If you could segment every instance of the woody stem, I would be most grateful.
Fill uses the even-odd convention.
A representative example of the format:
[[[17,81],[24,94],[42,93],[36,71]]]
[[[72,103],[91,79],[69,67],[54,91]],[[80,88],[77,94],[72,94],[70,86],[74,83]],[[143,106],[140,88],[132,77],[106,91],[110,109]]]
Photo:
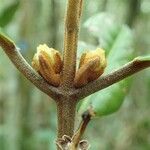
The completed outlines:
[[[73,81],[75,76],[76,64],[77,45],[78,41],[79,24],[81,12],[82,0],[68,0],[67,11],[65,23],[65,27],[64,42],[63,60],[64,63],[63,68],[62,83],[62,87],[66,89],[66,88],[68,89],[73,87]]]

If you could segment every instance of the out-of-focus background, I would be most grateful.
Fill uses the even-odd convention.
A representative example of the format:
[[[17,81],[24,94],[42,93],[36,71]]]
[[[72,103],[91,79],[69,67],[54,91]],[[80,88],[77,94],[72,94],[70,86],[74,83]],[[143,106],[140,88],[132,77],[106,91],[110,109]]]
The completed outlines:
[[[0,150],[55,150],[55,145],[57,120],[56,115],[56,107],[53,101],[41,92],[22,76],[12,64],[0,47]],[[141,72],[133,76],[133,80],[128,93],[122,106],[119,111],[109,116],[93,120],[88,127],[85,134],[85,138],[88,139],[91,144],[91,150],[150,150],[150,69]],[[36,47],[40,44],[45,43],[52,47],[61,51],[63,47],[63,38],[64,18],[65,8],[67,0],[0,0],[0,26],[3,31],[12,38],[21,50],[22,54],[31,65],[33,55],[36,51]],[[82,17],[79,49],[93,45],[95,48],[97,45],[106,44],[102,41],[101,43],[100,36],[105,37],[106,32],[101,32],[101,26],[107,24],[109,30],[111,27],[111,21],[112,17],[106,17],[110,15],[114,17],[117,24],[121,26],[126,24],[131,29],[130,32],[133,37],[133,43],[132,47],[134,56],[150,53],[150,0],[85,0],[84,5],[84,9]],[[120,41],[123,43],[130,42],[131,38]],[[93,35],[94,31],[100,31],[101,35]],[[113,41],[114,43],[118,40],[114,35]],[[89,18],[93,19],[89,24],[88,22]],[[91,27],[91,22],[95,25]]]

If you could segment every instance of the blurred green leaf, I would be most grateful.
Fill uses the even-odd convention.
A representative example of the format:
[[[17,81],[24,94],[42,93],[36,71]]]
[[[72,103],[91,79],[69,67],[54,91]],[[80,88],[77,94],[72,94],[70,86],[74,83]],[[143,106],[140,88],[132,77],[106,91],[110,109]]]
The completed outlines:
[[[16,12],[19,6],[19,1],[16,2],[12,4],[6,8],[4,10],[0,15],[0,25],[1,27],[5,27],[12,19]]]
[[[98,24],[98,21],[94,15],[94,20],[96,20],[97,22],[95,23],[98,25],[97,29],[97,31],[99,27],[101,30],[104,26],[105,29],[100,32],[102,36],[100,40],[105,41],[105,45],[107,45],[107,55],[108,65],[106,69],[105,73],[108,73],[122,65],[128,62],[132,57],[132,51],[133,53],[132,44],[132,31],[127,26],[123,25],[116,25],[117,27],[111,21],[111,25],[114,27],[110,29],[111,26],[107,25],[108,22],[103,22],[102,25]],[[124,99],[128,91],[130,82],[132,80],[124,80],[111,86],[104,90],[91,95],[83,100],[84,101],[80,103],[79,112],[81,114],[85,111],[91,106],[96,115],[97,116],[107,115],[112,113],[118,110],[123,102]],[[92,33],[99,38],[101,37],[99,36],[98,35],[98,31]],[[88,24],[90,27],[90,21],[87,21],[86,27],[87,26],[88,28]],[[101,16],[101,15],[96,16],[99,18]],[[90,20],[92,21],[91,17]],[[95,24],[95,27],[96,29],[96,25]]]
[[[129,49],[132,41],[131,30],[126,26],[121,26],[121,25],[117,23],[117,19],[112,15],[108,13],[103,13],[105,12],[97,14],[96,15],[90,18],[85,22],[84,27],[86,27],[90,34],[91,34],[99,40],[100,46],[101,47],[106,50],[107,55],[111,49],[116,48],[116,46],[119,46],[122,50],[123,52],[123,49]],[[128,37],[128,41],[127,39]]]
[[[100,13],[90,18],[85,22],[84,26],[88,31],[90,34],[97,38],[98,38],[99,42],[101,47],[105,49],[106,51],[110,50],[110,47],[113,43],[113,41],[117,35],[119,26],[115,23],[114,18],[113,16],[107,13]]]
[[[118,31],[117,35],[115,39],[112,39],[112,43],[111,46],[108,44],[110,48],[109,51],[107,58],[108,62],[108,65],[106,69],[106,73],[111,72],[113,70],[126,63],[133,58],[133,50],[132,46],[133,42],[132,32],[130,28],[124,25],[120,27],[120,30],[119,27],[117,31]]]

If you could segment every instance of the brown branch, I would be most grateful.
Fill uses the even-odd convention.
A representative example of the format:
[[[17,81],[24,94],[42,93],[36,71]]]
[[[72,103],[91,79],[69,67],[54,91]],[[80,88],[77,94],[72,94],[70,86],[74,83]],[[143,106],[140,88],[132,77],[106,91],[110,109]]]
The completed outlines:
[[[28,64],[19,51],[19,49],[15,46],[14,42],[13,42],[8,38],[1,34],[0,35],[0,45],[3,49],[9,58],[19,71],[29,80],[38,88],[45,93],[53,98],[56,98],[58,91],[55,87],[49,85],[37,72],[33,70],[31,66]]]
[[[146,60],[145,62],[143,59],[143,61],[137,58],[115,71],[107,75],[100,77],[99,79],[92,82],[81,88],[75,90],[74,95],[75,98],[76,96],[76,99],[81,99],[93,93],[108,87],[115,83],[116,83],[124,79],[129,76],[133,75],[133,74],[138,72],[146,68],[150,67],[150,61]]]
[[[73,87],[73,82],[75,75],[76,65],[76,61],[77,45],[78,39],[79,25],[81,13],[82,5],[82,0],[68,0],[66,19],[65,26],[64,44],[64,54],[63,63],[64,61],[63,69],[62,82],[62,86],[63,88],[68,90],[68,89]]]
[[[90,109],[86,111],[82,114],[82,120],[80,125],[78,129],[74,134],[72,138],[72,142],[75,147],[77,148],[78,145],[84,133],[86,128],[92,117],[92,115],[90,111],[92,111]]]
[[[76,112],[76,101],[72,101],[72,98],[62,97],[61,96],[60,100],[57,101],[57,109],[58,125],[58,130],[57,128],[58,134],[58,138],[60,138],[64,135],[67,135],[71,137],[73,135],[74,129],[75,114]]]
[[[63,61],[63,62],[62,82],[59,88],[59,91],[60,89],[62,95],[58,98],[57,104],[58,118],[58,138],[60,138],[64,135],[67,135],[71,137],[73,134],[74,128],[75,114],[76,106],[76,102],[77,102],[75,98],[71,97],[72,93],[73,89],[74,91],[74,86],[73,86],[76,69],[76,61],[77,47],[78,39],[79,25],[81,13],[82,5],[82,0],[68,0],[66,17],[65,26],[64,42]]]

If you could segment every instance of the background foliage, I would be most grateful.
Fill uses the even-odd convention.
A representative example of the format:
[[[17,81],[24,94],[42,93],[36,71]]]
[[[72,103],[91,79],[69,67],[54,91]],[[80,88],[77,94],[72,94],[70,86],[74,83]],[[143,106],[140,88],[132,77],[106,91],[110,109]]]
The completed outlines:
[[[54,139],[56,139],[56,111],[54,102],[38,90],[18,72],[8,59],[2,50],[0,50],[0,149],[5,150],[54,150]],[[82,49],[92,49],[99,45],[106,49],[107,54],[109,54],[109,50],[114,51],[118,55],[107,56],[117,60],[121,58],[121,64],[125,63],[122,58],[140,55],[149,53],[150,45],[150,0],[92,0],[85,0],[80,33],[80,38],[78,55],[80,55]],[[150,70],[145,70],[133,76],[132,81],[127,87],[128,91],[121,98],[125,99],[121,108],[118,112],[106,117],[93,120],[89,125],[85,135],[92,145],[91,150],[103,149],[104,150],[124,150],[128,149],[137,150],[150,150],[150,108]],[[21,53],[30,63],[35,52],[37,45],[41,43],[46,43],[50,46],[60,50],[62,50],[63,44],[62,37],[63,39],[64,16],[66,1],[64,0],[20,0],[0,0],[0,28],[13,39],[22,50]],[[118,91],[108,96],[111,99],[120,99],[120,95]],[[103,92],[92,98],[99,102],[98,99],[106,94],[105,90],[101,91]],[[110,71],[119,65],[117,63],[111,63],[108,69]],[[127,55],[125,50],[128,50]]]

